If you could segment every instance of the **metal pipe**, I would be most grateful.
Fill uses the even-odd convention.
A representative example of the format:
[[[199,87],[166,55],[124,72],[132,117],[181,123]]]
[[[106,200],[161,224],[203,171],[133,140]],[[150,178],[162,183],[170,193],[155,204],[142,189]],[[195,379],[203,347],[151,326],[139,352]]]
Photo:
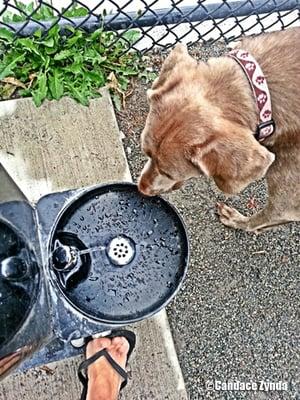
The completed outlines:
[[[242,1],[234,1],[211,3],[207,5],[203,2],[195,6],[178,7],[174,10],[170,9],[154,9],[139,13],[133,12],[129,12],[125,14],[117,14],[97,17],[93,16],[89,16],[77,18],[67,19],[60,17],[58,24],[62,29],[66,26],[71,25],[75,28],[81,28],[91,32],[101,27],[107,30],[124,30],[132,28],[138,28],[162,25],[169,25],[184,22],[201,22],[209,20],[215,20],[233,17],[241,17],[251,15],[264,14],[294,10],[300,10],[300,0],[273,0],[269,1],[263,0],[252,1],[244,0]],[[50,29],[54,22],[53,20],[36,22],[32,21],[19,23],[0,23],[0,27],[7,27],[22,36],[30,36],[38,29],[46,30]]]

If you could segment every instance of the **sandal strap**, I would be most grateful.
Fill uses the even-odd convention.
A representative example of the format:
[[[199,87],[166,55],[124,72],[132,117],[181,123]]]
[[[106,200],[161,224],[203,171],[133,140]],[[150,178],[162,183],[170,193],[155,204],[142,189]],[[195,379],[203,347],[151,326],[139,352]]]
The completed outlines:
[[[107,360],[110,364],[115,370],[124,380],[126,383],[128,379],[128,375],[126,371],[114,360],[106,349],[102,349],[104,350],[104,356],[105,356]]]
[[[126,385],[128,381],[128,375],[124,369],[119,366],[116,362],[110,355],[106,349],[102,349],[96,353],[88,359],[82,362],[79,366],[78,371],[78,375],[79,379],[83,386],[83,392],[82,390],[81,400],[86,400],[87,393],[88,387],[88,378],[86,375],[87,368],[95,361],[102,356],[106,357],[107,360],[120,376],[124,379],[121,385],[120,390],[122,390]],[[125,337],[128,342],[130,347],[127,356],[127,363],[132,352],[135,346],[136,341],[136,337],[134,332],[126,330],[115,330],[109,335],[105,337],[109,338],[113,338],[118,336]],[[88,337],[86,343],[93,338],[92,337]]]
[[[78,369],[78,376],[80,380],[83,384],[87,384],[87,378],[82,371],[86,371],[91,364],[101,357],[104,356],[117,373],[123,378],[126,383],[128,379],[128,375],[127,373],[111,356],[105,348],[97,352],[92,356],[81,363]]]

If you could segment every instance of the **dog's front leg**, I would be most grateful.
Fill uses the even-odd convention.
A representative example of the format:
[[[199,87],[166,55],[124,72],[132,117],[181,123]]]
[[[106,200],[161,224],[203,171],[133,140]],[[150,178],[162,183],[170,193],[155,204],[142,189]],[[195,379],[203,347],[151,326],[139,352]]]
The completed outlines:
[[[278,209],[274,208],[273,204],[268,204],[267,207],[258,213],[250,217],[246,217],[233,208],[230,207],[220,202],[217,209],[221,222],[225,225],[232,228],[244,230],[248,232],[260,233],[264,231],[269,230],[279,225],[289,222],[297,220],[296,214],[289,212],[285,211],[280,214],[278,213]],[[298,216],[298,220],[300,220],[300,216]]]
[[[264,209],[250,217],[244,216],[234,209],[224,204],[218,204],[218,212],[220,217],[220,221],[227,226],[237,229],[241,229],[250,232],[260,233],[264,231],[269,230],[279,225],[294,221],[300,221],[300,161],[299,157],[300,151],[298,147],[291,149],[287,152],[282,154],[277,153],[276,158],[277,162],[272,165],[267,174],[268,194],[268,203]]]

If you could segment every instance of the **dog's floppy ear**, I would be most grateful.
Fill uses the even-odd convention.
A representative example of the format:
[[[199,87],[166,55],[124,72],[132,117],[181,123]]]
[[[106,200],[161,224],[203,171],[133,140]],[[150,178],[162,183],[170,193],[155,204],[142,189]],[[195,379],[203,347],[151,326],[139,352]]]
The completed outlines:
[[[191,57],[188,53],[187,47],[182,44],[177,44],[173,50],[170,53],[164,62],[161,69],[160,74],[154,81],[151,88],[147,92],[147,97],[149,101],[167,91],[171,89],[169,87],[171,84],[172,88],[181,78],[180,74],[172,80],[168,79],[177,66],[181,64],[180,68],[184,68],[190,65],[197,65],[197,61]]]
[[[152,87],[153,91],[155,89],[163,83],[163,81],[171,71],[178,63],[191,58],[191,56],[189,56],[188,51],[186,46],[182,44],[177,44],[174,49],[173,49],[165,60],[162,66],[159,77],[153,82]]]
[[[238,134],[216,135],[202,144],[192,146],[188,151],[190,161],[203,173],[213,178],[218,188],[227,194],[236,194],[240,192],[252,182],[265,176],[268,169],[275,159],[275,155],[267,150],[265,147],[259,144],[251,133],[246,130],[245,135]]]

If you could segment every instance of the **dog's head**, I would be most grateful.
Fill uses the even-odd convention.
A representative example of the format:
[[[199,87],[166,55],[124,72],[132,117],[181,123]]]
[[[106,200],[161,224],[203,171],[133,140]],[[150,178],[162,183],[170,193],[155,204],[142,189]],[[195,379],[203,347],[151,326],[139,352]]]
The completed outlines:
[[[142,150],[149,158],[139,178],[139,190],[146,195],[155,195],[177,189],[186,181],[194,177],[204,174],[213,178],[219,189],[228,194],[235,194],[241,191],[253,181],[262,178],[274,160],[275,156],[257,142],[249,129],[237,122],[235,118],[230,115],[224,115],[224,111],[211,100],[210,94],[223,88],[212,86],[209,78],[211,66],[205,63],[197,63],[188,53],[184,46],[178,45],[170,54],[164,63],[160,74],[147,93],[150,109],[141,139]]]

